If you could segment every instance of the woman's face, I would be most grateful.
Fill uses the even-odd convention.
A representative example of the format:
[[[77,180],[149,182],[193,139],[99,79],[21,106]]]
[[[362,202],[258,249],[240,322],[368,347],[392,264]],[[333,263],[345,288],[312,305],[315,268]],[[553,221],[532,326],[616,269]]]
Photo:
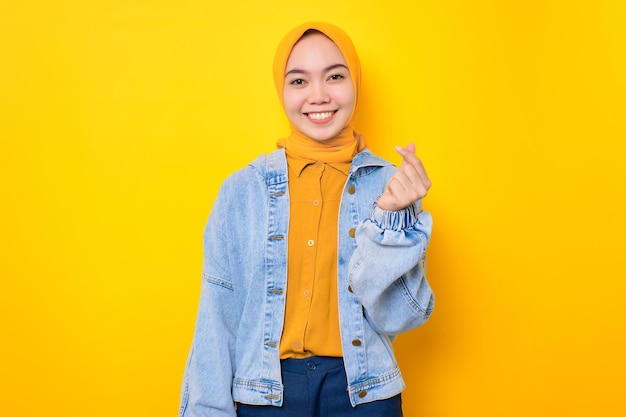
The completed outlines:
[[[350,74],[345,60],[337,46],[327,37],[317,32],[300,39],[293,48],[286,65],[283,94],[283,104],[288,118],[297,129],[307,136],[315,140],[322,141],[333,138],[345,127],[352,113],[355,100],[355,93]]]

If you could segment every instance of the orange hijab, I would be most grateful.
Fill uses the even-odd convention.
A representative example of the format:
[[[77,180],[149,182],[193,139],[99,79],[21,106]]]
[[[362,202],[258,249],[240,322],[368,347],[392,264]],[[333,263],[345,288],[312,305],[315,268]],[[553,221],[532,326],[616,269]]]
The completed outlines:
[[[327,140],[319,141],[309,138],[290,123],[291,132],[288,137],[277,142],[279,148],[284,147],[289,155],[301,158],[325,162],[350,162],[355,155],[366,147],[365,140],[354,129],[352,125],[356,108],[361,77],[361,71],[358,56],[350,38],[339,28],[330,24],[321,22],[311,22],[299,26],[293,29],[283,38],[278,47],[274,61],[273,70],[275,86],[282,104],[284,81],[286,65],[293,47],[307,30],[312,29],[319,31],[332,40],[338,48],[346,61],[351,77],[355,94],[355,103],[350,117],[346,125],[338,135]]]

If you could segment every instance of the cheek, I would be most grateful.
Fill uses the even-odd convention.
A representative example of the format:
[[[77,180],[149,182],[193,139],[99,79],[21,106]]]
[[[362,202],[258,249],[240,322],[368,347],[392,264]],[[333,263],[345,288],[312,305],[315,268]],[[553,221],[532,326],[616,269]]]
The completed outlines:
[[[294,92],[287,92],[283,94],[283,105],[287,113],[291,112],[298,111],[301,105],[301,101],[299,95]]]
[[[351,107],[354,102],[354,94],[352,86],[350,85],[337,90],[336,93],[336,100],[341,103],[341,104],[346,106]]]

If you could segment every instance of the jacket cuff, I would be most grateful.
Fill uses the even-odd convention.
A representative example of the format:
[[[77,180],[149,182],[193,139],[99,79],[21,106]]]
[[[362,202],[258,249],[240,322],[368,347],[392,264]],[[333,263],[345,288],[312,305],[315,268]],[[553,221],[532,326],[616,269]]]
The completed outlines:
[[[371,217],[374,222],[383,230],[393,230],[398,231],[410,228],[418,222],[418,215],[423,211],[421,207],[421,202],[417,201],[405,209],[394,211],[384,210],[377,206],[377,202],[374,202]]]

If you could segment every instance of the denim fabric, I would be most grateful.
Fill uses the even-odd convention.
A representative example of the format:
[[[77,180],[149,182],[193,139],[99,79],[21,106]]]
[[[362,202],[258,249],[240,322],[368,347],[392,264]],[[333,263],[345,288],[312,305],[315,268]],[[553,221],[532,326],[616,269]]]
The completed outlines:
[[[236,417],[234,402],[257,405],[281,406],[283,399],[280,358],[278,352],[284,319],[285,293],[287,289],[287,240],[289,221],[289,197],[285,154],[282,149],[260,157],[247,167],[234,173],[223,182],[205,229],[203,275],[199,307],[194,336],[184,376],[179,416]],[[428,319],[434,307],[434,297],[425,276],[425,253],[431,233],[432,221],[430,214],[422,210],[419,202],[402,211],[382,211],[375,203],[396,168],[367,150],[355,156],[343,193],[339,213],[338,270],[339,314],[343,353],[350,402],[353,406],[394,396],[402,391],[404,383],[394,356],[391,343],[395,335],[420,325]]]
[[[237,417],[382,417],[402,417],[401,398],[400,394],[390,398],[362,404],[356,407],[352,407],[346,389],[347,381],[342,358],[330,357],[314,357],[303,359],[287,359],[281,361],[281,373],[284,386],[284,399],[282,407],[271,407],[255,405],[247,405],[239,403],[237,409]]]

